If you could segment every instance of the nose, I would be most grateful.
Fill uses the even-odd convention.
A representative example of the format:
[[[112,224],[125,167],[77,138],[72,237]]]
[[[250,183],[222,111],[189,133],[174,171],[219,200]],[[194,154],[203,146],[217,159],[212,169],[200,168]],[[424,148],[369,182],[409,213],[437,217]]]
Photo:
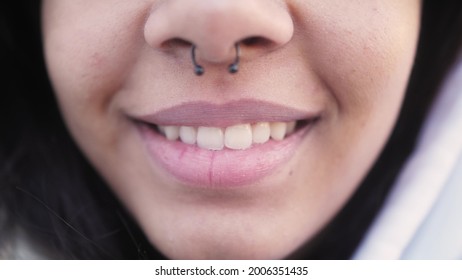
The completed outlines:
[[[194,45],[196,52],[202,63],[223,63],[228,62],[235,57],[235,46],[239,42],[241,50],[241,54],[244,59],[249,59],[253,56],[274,50],[288,43],[292,37],[294,28],[292,18],[289,11],[282,0],[164,0],[154,5],[145,24],[144,36],[147,43],[153,48],[157,49],[174,48],[178,46]]]

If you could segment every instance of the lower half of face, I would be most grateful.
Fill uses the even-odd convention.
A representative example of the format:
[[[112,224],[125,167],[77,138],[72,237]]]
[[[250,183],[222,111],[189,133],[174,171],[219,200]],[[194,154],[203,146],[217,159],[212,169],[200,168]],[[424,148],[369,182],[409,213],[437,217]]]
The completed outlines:
[[[83,152],[138,222],[153,245],[170,258],[226,259],[283,258],[304,244],[330,220],[346,202],[373,164],[390,134],[397,117],[413,62],[419,29],[420,1],[308,1],[257,0],[201,1],[44,0],[42,9],[44,49],[49,72],[66,124]],[[227,73],[227,65],[235,60],[235,42],[240,43],[240,68],[237,74]],[[196,44],[195,58],[206,70],[200,78],[194,74],[191,57],[191,47]]]

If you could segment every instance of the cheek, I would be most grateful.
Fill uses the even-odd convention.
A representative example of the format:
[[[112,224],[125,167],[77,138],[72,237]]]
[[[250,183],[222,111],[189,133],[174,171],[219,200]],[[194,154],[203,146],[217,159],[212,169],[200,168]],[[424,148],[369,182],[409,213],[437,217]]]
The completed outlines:
[[[357,1],[351,2],[334,1],[329,4],[306,4],[304,18],[310,18],[300,25],[305,29],[299,32],[304,33],[303,40],[307,42],[304,54],[313,71],[317,73],[321,81],[330,93],[337,105],[339,114],[352,115],[364,114],[364,116],[378,110],[386,110],[389,105],[394,112],[402,99],[413,62],[419,29],[420,7],[420,1],[388,1],[384,2],[370,1]],[[331,4],[340,6],[334,9]],[[310,15],[309,11],[315,11]]]
[[[71,122],[70,118],[82,118],[107,111],[111,99],[119,92],[128,73],[131,68],[143,40],[142,31],[144,7],[139,4],[131,4],[116,0],[109,10],[107,1],[96,1],[44,0],[42,8],[42,28],[45,56],[49,74],[62,110],[67,120]]]
[[[399,112],[413,63],[419,32],[419,1],[403,1],[399,4],[391,1],[378,4],[373,1],[336,2],[341,7],[333,9],[329,5],[334,2],[314,5],[314,2],[306,3],[302,10],[308,13],[298,17],[300,30],[298,40],[303,43],[303,55],[307,64],[318,77],[326,94],[332,101],[324,119],[325,123],[320,127],[313,144],[317,149],[305,152],[307,158],[320,159],[315,162],[306,160],[307,169],[315,170],[316,182],[322,182],[319,192],[320,200],[333,207],[339,207],[353,191],[373,164],[390,134]],[[317,11],[309,15],[309,11]],[[371,16],[358,16],[358,14]]]

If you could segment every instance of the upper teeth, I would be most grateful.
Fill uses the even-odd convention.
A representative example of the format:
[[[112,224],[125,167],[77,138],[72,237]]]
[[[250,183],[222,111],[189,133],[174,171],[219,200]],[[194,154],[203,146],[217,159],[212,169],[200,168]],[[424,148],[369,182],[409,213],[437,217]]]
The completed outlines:
[[[174,141],[179,139],[184,143],[192,145],[196,144],[201,148],[211,150],[221,150],[225,147],[236,150],[242,150],[250,148],[254,144],[262,144],[267,142],[270,138],[277,141],[281,141],[295,130],[296,122],[263,122],[252,124],[243,124],[231,126],[225,128],[211,127],[172,126],[158,126],[159,130],[164,134],[167,139]]]

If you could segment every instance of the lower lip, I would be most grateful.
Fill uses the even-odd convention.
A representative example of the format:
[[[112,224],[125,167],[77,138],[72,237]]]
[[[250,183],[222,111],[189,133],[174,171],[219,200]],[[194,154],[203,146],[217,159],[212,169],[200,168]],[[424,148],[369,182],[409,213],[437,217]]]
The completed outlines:
[[[139,128],[142,138],[146,145],[148,153],[152,159],[176,179],[187,186],[203,188],[230,188],[250,186],[273,174],[293,157],[297,149],[301,144],[304,137],[311,129],[313,124],[307,126],[281,141],[270,140],[264,144],[256,145],[246,150],[236,150],[224,149],[220,151],[213,151],[202,149],[194,145],[185,144],[179,141],[170,141],[145,124],[140,124]]]

